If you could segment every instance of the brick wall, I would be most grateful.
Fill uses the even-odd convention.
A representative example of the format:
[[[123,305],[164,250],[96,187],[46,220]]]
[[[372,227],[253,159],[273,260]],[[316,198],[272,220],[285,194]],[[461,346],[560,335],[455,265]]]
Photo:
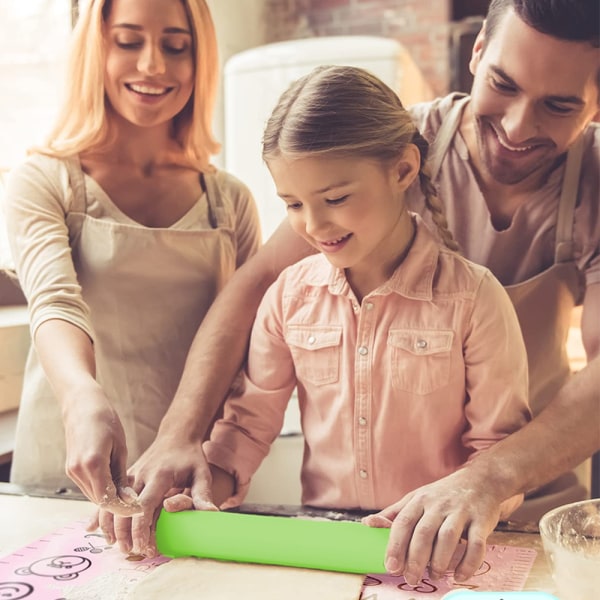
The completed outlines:
[[[450,86],[450,68],[449,41],[453,4],[450,0],[267,0],[265,8],[265,17],[267,21],[267,42],[273,42],[315,36],[346,35],[373,35],[395,38],[408,49],[436,95],[446,94]]]

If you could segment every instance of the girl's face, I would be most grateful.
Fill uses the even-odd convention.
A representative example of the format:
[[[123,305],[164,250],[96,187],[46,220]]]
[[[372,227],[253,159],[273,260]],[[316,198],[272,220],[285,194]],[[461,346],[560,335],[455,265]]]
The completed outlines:
[[[105,73],[105,83],[106,95],[114,111],[132,124],[142,127],[150,127],[168,122],[184,108],[193,92],[195,70],[191,27],[181,0],[112,0],[110,12],[105,27],[106,56]]]
[[[380,269],[396,259],[408,242],[399,233],[400,220],[404,210],[403,193],[414,177],[402,160],[386,168],[378,161],[360,158],[307,157],[292,159],[281,156],[268,161],[268,165],[276,186],[278,194],[286,203],[288,218],[292,228],[310,244],[324,254],[335,267],[346,269]]]

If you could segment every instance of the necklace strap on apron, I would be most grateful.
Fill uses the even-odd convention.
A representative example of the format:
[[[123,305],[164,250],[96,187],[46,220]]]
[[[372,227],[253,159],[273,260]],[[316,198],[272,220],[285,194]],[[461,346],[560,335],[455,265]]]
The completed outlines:
[[[215,175],[211,173],[207,174],[201,172],[201,181],[207,196],[208,209],[211,226],[215,229],[219,227],[233,227],[233,221],[232,217],[228,212],[223,202],[223,193],[219,188]]]
[[[432,181],[434,181],[439,173],[443,159],[458,128],[462,114],[464,108],[471,98],[467,95],[456,95],[460,98],[454,104],[443,119],[441,125],[435,138],[430,145],[430,152],[428,160],[428,164]]]
[[[556,230],[555,257],[555,263],[568,262],[572,260],[574,247],[573,236],[574,214],[578,192],[583,151],[583,136],[580,136],[567,153],[566,161],[559,203]]]
[[[65,159],[64,164],[66,165],[73,196],[72,204],[69,212],[86,213],[86,197],[84,175],[82,170],[80,161],[77,155]]]

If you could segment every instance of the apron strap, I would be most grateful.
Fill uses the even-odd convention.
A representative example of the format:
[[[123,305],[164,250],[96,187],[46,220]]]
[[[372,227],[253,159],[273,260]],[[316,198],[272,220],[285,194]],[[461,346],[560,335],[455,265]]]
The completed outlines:
[[[573,258],[573,251],[574,247],[573,236],[574,214],[578,192],[583,151],[583,136],[580,136],[567,153],[566,161],[559,203],[556,230],[555,255],[555,263],[570,262]]]
[[[78,156],[73,156],[65,159],[64,162],[68,173],[73,196],[73,199],[71,207],[71,212],[86,213],[86,208],[87,208],[84,176]]]
[[[430,155],[428,161],[432,182],[436,179],[440,170],[443,159],[458,128],[462,115],[463,109],[471,98],[467,95],[457,94],[458,100],[453,104],[451,108],[443,119],[442,123],[434,140],[430,145]]]
[[[215,175],[211,173],[201,173],[201,182],[207,196],[209,219],[212,227],[215,229],[219,227],[233,227],[232,219],[223,202],[223,194],[217,183]]]

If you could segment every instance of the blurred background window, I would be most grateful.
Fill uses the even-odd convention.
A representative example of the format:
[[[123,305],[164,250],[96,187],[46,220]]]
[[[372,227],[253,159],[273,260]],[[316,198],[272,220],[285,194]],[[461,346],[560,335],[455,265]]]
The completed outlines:
[[[0,199],[7,171],[24,159],[28,148],[45,137],[53,121],[62,89],[64,62],[71,26],[72,0],[0,0]],[[0,266],[9,263],[3,216],[0,209]]]

